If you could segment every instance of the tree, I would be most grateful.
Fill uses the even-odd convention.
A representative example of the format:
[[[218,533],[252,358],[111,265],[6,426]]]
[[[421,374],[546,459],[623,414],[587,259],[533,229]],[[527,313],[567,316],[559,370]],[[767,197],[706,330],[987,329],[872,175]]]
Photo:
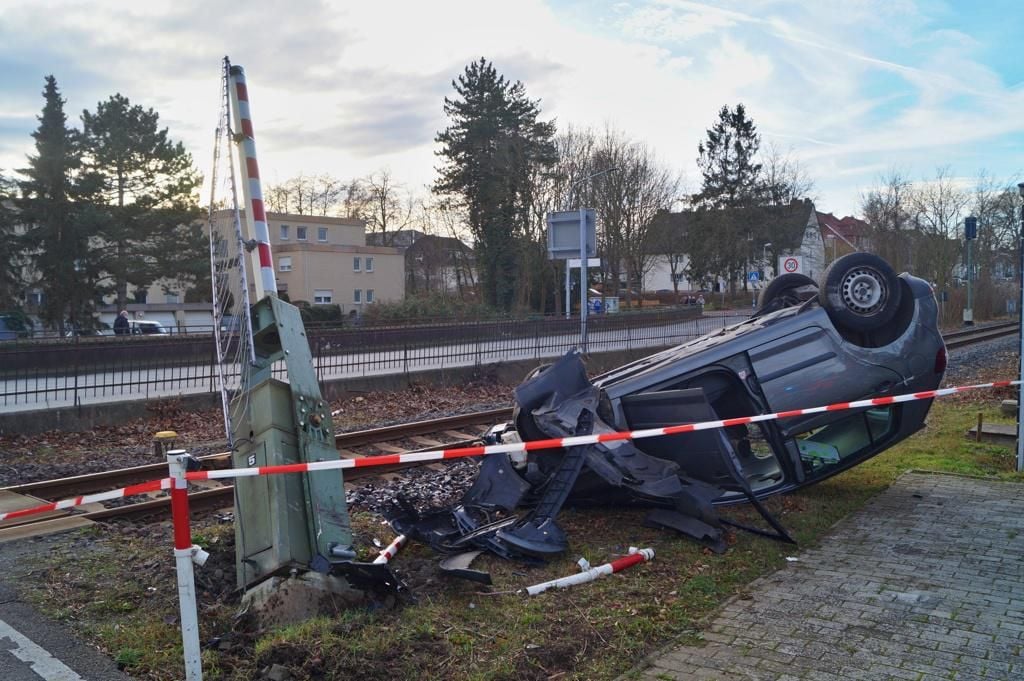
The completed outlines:
[[[21,250],[15,232],[15,211],[13,210],[16,185],[12,180],[0,174],[0,309],[11,307],[19,302],[20,260]]]
[[[906,231],[912,227],[911,212],[911,197],[912,189],[910,181],[897,170],[892,170],[887,175],[880,178],[877,186],[868,191],[861,199],[861,211],[865,220],[871,227],[871,239],[875,252],[889,262],[896,271],[912,270],[913,262],[913,244]]]
[[[469,225],[474,238],[484,302],[504,310],[512,309],[517,299],[522,276],[521,263],[524,241],[523,229],[530,217],[534,186],[531,179],[533,169],[551,166],[555,162],[554,123],[538,121],[540,113],[538,101],[527,99],[522,82],[509,83],[485,58],[468,65],[452,85],[458,97],[444,100],[444,110],[451,124],[435,137],[442,147],[438,154],[446,161],[433,188],[436,193],[455,197],[466,206]]]
[[[737,208],[755,205],[762,199],[762,164],[756,161],[761,140],[753,120],[747,117],[745,108],[741,102],[732,111],[725,105],[719,112],[719,120],[707,131],[707,139],[698,145],[698,165],[702,174],[702,188],[695,200],[700,208]]]
[[[84,169],[97,190],[94,197],[103,214],[100,236],[103,242],[102,267],[110,281],[119,307],[126,305],[129,284],[144,289],[160,278],[179,279],[184,265],[196,261],[207,267],[206,243],[200,231],[190,225],[198,218],[197,190],[201,180],[182,144],[169,140],[167,128],[159,128],[159,116],[154,110],[131,104],[126,97],[116,94],[97,104],[96,112],[82,111]]]
[[[740,102],[733,111],[724,105],[714,126],[707,130],[707,139],[698,145],[698,165],[702,174],[702,189],[693,199],[698,211],[751,208],[764,202],[763,166],[757,159],[760,146],[760,138],[753,120],[747,117],[745,107]],[[750,211],[728,213],[720,212],[712,218],[697,221],[689,236],[691,242],[700,241],[703,246],[699,249],[700,257],[692,262],[697,268],[715,267],[714,272],[729,281],[731,288],[750,255],[748,237],[754,226],[738,217],[754,218]]]
[[[65,101],[60,95],[55,78],[51,74],[47,78],[43,94],[45,101],[39,127],[32,135],[35,140],[35,154],[28,156],[28,167],[19,171],[25,179],[18,182],[21,196],[14,202],[24,229],[23,242],[37,282],[44,294],[39,316],[63,334],[69,321],[74,327],[91,325],[99,272],[99,259],[90,238],[97,232],[97,217],[86,200],[95,189],[80,173],[81,159],[79,134],[66,126]]]
[[[621,265],[626,269],[626,301],[631,304],[633,288],[642,293],[645,279],[654,263],[655,235],[652,226],[658,212],[669,209],[677,201],[680,179],[678,175],[659,163],[645,144],[631,140],[619,131],[608,128],[596,146],[592,166],[599,172],[606,169],[614,170],[593,179],[593,188],[603,228],[604,258],[608,261],[612,282],[618,283]]]
[[[412,221],[415,203],[412,195],[406,191],[403,185],[395,181],[389,169],[384,169],[366,177],[361,183],[365,199],[363,214],[370,232],[382,234],[382,246],[392,246],[397,232],[408,227]]]

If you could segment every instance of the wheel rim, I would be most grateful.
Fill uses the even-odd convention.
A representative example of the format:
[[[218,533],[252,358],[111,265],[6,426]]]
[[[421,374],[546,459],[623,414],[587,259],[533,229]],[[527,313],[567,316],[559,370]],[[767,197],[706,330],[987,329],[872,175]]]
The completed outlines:
[[[887,294],[886,286],[883,278],[879,272],[870,268],[857,268],[850,271],[843,279],[840,286],[843,303],[848,309],[858,315],[867,316],[873,315],[884,305]]]

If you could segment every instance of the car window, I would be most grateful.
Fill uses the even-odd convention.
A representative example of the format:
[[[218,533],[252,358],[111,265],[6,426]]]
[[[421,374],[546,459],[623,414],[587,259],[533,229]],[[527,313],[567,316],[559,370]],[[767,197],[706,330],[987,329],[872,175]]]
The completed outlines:
[[[875,446],[894,433],[897,427],[897,408],[893,405],[860,411],[823,426],[798,434],[795,439],[805,470],[811,473],[818,473],[868,451],[874,451]]]

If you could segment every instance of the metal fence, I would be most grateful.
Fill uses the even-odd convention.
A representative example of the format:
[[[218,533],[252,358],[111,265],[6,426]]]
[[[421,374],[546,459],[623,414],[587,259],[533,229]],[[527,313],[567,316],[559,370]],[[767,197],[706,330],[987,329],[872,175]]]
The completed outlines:
[[[213,392],[217,390],[217,365],[212,336],[191,335],[181,336],[75,338],[0,343],[0,408],[10,411]],[[451,368],[512,361],[545,360],[581,346],[579,318],[537,317],[424,322],[406,321],[363,327],[322,328],[309,325],[307,335],[319,379],[323,382],[347,378]],[[667,311],[595,316],[588,319],[587,353],[652,349],[673,345],[747,318],[739,313],[701,313],[693,307]],[[237,385],[241,374],[238,364],[224,367],[229,384]],[[274,367],[274,375],[284,378],[284,365]]]

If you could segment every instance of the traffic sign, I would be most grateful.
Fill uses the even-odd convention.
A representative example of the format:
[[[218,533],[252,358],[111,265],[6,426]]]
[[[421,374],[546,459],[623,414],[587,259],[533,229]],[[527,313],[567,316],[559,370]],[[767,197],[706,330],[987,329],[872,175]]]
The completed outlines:
[[[750,271],[752,272],[748,272],[748,281],[755,283],[759,281],[759,273],[755,271]]]
[[[799,256],[784,256],[779,258],[781,267],[780,268],[783,273],[802,273],[802,258]]]

